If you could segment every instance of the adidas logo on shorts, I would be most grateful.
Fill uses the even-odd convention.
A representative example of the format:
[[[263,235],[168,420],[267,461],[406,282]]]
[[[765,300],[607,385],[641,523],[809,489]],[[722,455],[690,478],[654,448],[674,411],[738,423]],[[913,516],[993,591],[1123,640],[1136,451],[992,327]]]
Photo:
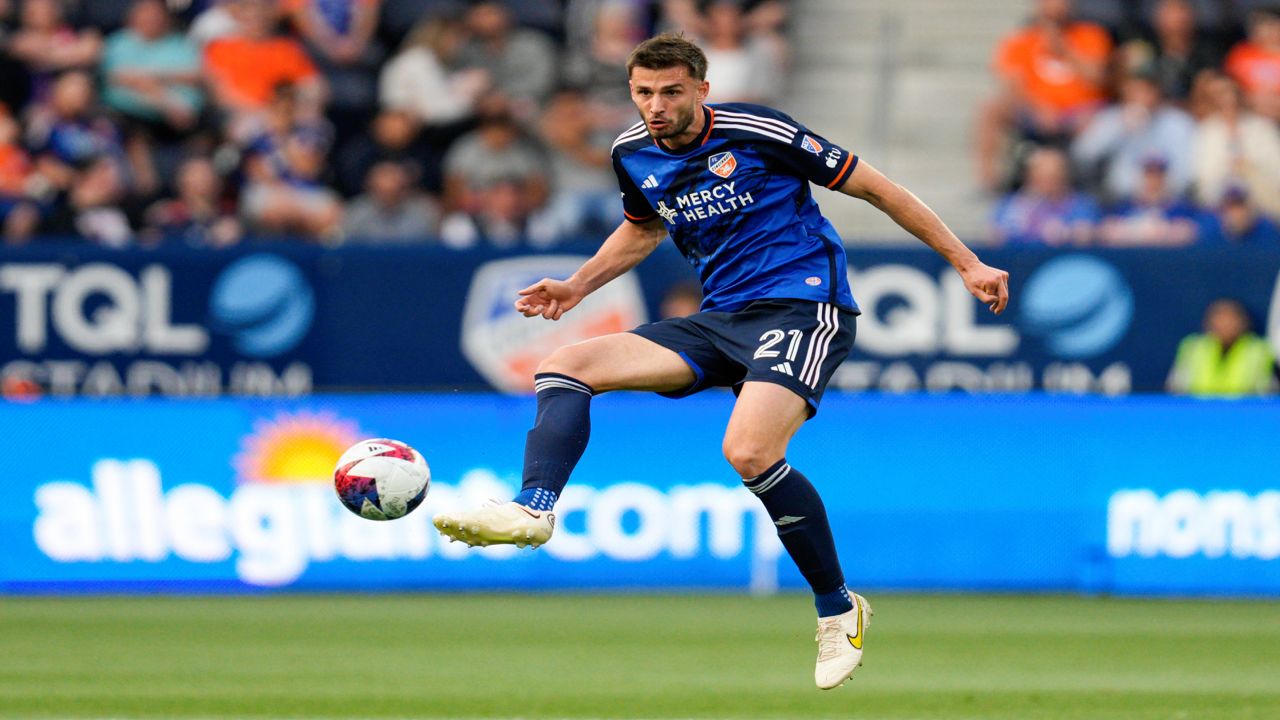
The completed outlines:
[[[786,361],[771,367],[771,370],[785,374],[794,377],[794,373],[790,362]]]

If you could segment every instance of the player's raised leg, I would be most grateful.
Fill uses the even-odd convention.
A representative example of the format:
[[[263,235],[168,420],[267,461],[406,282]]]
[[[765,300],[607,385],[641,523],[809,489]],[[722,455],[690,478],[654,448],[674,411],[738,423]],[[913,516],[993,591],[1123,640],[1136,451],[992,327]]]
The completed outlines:
[[[766,382],[744,383],[724,437],[723,452],[750,491],[759,497],[774,522],[783,545],[812,588],[819,617],[818,636],[819,649],[814,682],[823,690],[839,686],[861,665],[863,636],[872,612],[864,599],[847,591],[823,501],[809,480],[785,460],[789,441],[808,416],[807,401],[785,386]]]
[[[548,541],[554,529],[554,515],[550,512],[586,448],[590,433],[590,403],[593,395],[612,390],[675,391],[692,385],[696,378],[692,369],[677,353],[632,333],[619,333],[596,338],[560,348],[540,364],[534,381],[538,407],[535,422],[526,439],[522,489],[512,502],[490,504],[475,511],[440,513],[433,522],[445,536],[474,545],[507,544],[538,546]]]

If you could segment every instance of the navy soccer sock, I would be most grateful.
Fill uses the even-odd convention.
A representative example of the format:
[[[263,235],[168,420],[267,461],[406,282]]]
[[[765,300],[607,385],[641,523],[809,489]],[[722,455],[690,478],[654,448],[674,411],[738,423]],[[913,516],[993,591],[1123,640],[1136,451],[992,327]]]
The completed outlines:
[[[523,474],[522,490],[513,500],[536,510],[550,510],[567,483],[570,475],[586,448],[590,433],[589,404],[594,392],[587,384],[568,376],[555,373],[540,373],[535,376],[535,388],[537,399],[537,412],[534,426],[527,434]]]
[[[788,464],[784,457],[757,477],[744,479],[745,486],[760,499],[777,527],[779,537],[787,551],[813,590],[819,617],[842,614],[854,608],[846,589],[824,505],[816,490],[807,478]]]

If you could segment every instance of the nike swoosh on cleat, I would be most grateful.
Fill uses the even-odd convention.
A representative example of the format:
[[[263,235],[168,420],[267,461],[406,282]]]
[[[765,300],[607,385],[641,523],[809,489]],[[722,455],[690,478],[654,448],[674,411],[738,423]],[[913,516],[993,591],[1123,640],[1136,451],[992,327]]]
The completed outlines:
[[[851,646],[860,651],[863,647],[863,618],[861,604],[855,595],[854,601],[857,614],[857,626],[855,635],[846,635]]]
[[[517,506],[531,517],[535,519],[541,519],[542,516],[540,512],[534,511],[525,506],[521,505],[517,503]]]

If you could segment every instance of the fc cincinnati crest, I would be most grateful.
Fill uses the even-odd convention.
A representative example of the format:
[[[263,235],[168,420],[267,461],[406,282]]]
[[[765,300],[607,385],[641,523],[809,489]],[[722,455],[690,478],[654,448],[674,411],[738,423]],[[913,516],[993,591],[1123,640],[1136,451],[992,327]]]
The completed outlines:
[[[822,145],[808,135],[804,135],[801,144],[801,148],[810,152],[816,155],[820,155],[822,153],[823,149]]]
[[[730,152],[723,152],[712,155],[708,158],[708,166],[710,171],[714,174],[722,178],[727,178],[736,170],[737,162],[735,156]]]

